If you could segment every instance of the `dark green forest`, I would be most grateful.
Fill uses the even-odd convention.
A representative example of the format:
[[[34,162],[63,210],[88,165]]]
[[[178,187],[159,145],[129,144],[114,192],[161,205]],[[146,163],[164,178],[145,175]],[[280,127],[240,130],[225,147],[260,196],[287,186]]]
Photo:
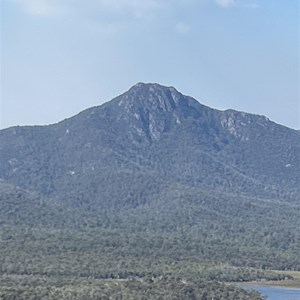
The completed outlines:
[[[249,210],[242,214],[235,213],[235,209],[239,209],[232,196],[230,206],[214,207],[214,196],[196,190],[198,199],[195,203],[190,190],[184,197],[186,204],[183,209],[180,199],[161,210],[156,203],[141,205],[137,208],[127,208],[118,213],[106,210],[89,211],[78,208],[67,209],[59,204],[50,204],[36,195],[2,183],[1,197],[0,266],[1,277],[0,290],[5,299],[59,299],[145,299],[206,299],[260,299],[257,295],[250,295],[239,289],[224,284],[228,282],[241,282],[255,280],[287,280],[287,276],[272,272],[272,269],[287,270],[300,270],[299,249],[299,223],[297,207],[293,204],[288,212],[283,212],[279,206],[268,213],[268,201],[261,201],[259,208],[264,210],[260,222],[255,218],[248,218],[251,211],[251,199],[242,198]],[[226,208],[230,217],[225,217]],[[199,200],[203,202],[199,211]],[[241,203],[241,199],[236,198],[237,203]],[[219,208],[224,214],[220,217]]]

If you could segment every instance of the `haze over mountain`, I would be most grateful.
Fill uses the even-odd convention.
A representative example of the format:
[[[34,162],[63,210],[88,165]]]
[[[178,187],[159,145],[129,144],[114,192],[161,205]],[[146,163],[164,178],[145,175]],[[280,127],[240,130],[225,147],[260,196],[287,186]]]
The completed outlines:
[[[138,83],[123,94],[100,106],[90,108],[73,117],[49,126],[12,127],[0,131],[0,218],[2,226],[29,230],[34,229],[45,231],[56,229],[65,230],[99,230],[115,241],[97,241],[100,237],[96,231],[89,232],[86,237],[93,237],[84,242],[92,249],[102,247],[103,253],[114,252],[114,260],[123,266],[109,268],[107,264],[101,265],[102,275],[111,272],[120,276],[122,270],[134,270],[140,276],[145,274],[141,266],[138,271],[130,265],[122,265],[120,257],[158,257],[168,265],[171,258],[175,264],[184,259],[188,265],[203,262],[228,264],[232,267],[251,267],[259,269],[300,269],[299,248],[300,152],[300,132],[274,123],[264,116],[249,114],[232,110],[220,111],[204,106],[191,97],[183,95],[174,88],[153,84]],[[88,277],[89,272],[100,275],[89,264],[91,257],[87,256],[82,272]],[[165,273],[150,259],[149,268],[157,275]],[[229,271],[231,278],[245,275],[244,271]],[[72,232],[70,251],[76,253],[75,240]],[[38,274],[46,272],[47,264],[41,261]],[[76,273],[75,267],[70,267],[70,274]],[[188,270],[194,276],[200,276],[197,272]],[[49,258],[52,264],[58,264],[53,258]],[[2,267],[9,273],[7,264]],[[84,253],[92,254],[87,248]]]

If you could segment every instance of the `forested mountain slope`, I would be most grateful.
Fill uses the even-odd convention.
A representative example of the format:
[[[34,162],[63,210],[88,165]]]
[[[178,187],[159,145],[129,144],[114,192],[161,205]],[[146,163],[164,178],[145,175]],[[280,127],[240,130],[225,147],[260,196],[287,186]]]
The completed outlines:
[[[158,177],[163,181],[173,181],[185,184],[254,195],[270,196],[279,196],[291,201],[299,199],[300,173],[300,134],[296,131],[273,123],[265,117],[233,111],[218,111],[202,105],[192,98],[183,95],[174,89],[152,84],[140,84],[133,87],[126,93],[103,105],[91,108],[74,117],[51,126],[23,127],[14,127],[0,131],[0,157],[1,161],[0,176],[7,181],[51,197],[67,194],[67,199],[76,204],[77,200],[71,195],[69,186],[73,184],[72,192],[80,182],[80,192],[86,195],[79,198],[81,202],[85,202],[85,197],[91,201],[96,201],[98,206],[103,206],[102,200],[97,200],[102,191],[94,191],[102,187],[99,182],[93,189],[88,186],[100,177],[118,177],[123,172],[132,173],[133,178],[139,172],[144,174],[151,181],[152,176],[156,186]]]
[[[0,250],[3,289],[18,285],[12,294],[22,291],[30,294],[33,284],[44,294],[41,282],[46,275],[47,285],[56,290],[59,300],[68,286],[75,293],[82,293],[74,287],[91,277],[90,291],[106,293],[97,280],[111,279],[146,278],[141,289],[157,286],[157,297],[177,281],[180,288],[176,293],[187,293],[185,299],[205,299],[195,281],[204,282],[206,295],[216,296],[209,287],[211,280],[222,281],[281,278],[281,275],[270,273],[268,269],[287,269],[300,270],[299,250],[300,204],[300,132],[277,124],[262,116],[229,110],[221,111],[210,108],[170,87],[153,84],[138,83],[125,93],[100,106],[90,108],[73,117],[49,126],[19,126],[0,130]],[[215,293],[233,295],[240,292],[219,285]],[[139,287],[129,284],[109,289],[108,293],[134,288],[137,294]],[[190,283],[190,295],[181,284],[186,280]],[[19,276],[31,275],[35,277],[24,278],[17,284]],[[255,299],[246,295],[238,299]],[[229,296],[223,299],[234,299],[239,296]]]

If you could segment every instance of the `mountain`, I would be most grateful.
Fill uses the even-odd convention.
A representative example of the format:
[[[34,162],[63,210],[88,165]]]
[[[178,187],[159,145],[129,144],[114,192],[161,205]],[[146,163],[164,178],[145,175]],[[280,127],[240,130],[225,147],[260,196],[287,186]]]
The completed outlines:
[[[16,126],[0,131],[0,233],[3,252],[0,257],[7,257],[2,265],[1,274],[32,274],[51,277],[57,287],[61,279],[69,285],[69,277],[117,278],[140,277],[176,276],[182,278],[225,281],[269,278],[282,279],[281,275],[269,273],[268,269],[300,270],[299,249],[300,203],[300,132],[277,124],[262,116],[232,110],[220,111],[201,104],[196,100],[179,92],[175,88],[152,84],[138,83],[123,94],[100,106],[90,108],[73,117],[49,126]],[[15,277],[9,275],[10,285],[16,285]]]
[[[115,184],[108,186],[101,184],[110,176],[118,178],[117,182],[140,179],[142,186],[147,180],[158,187],[157,179],[170,182],[175,182],[195,187],[213,188],[222,191],[245,193],[250,195],[279,197],[292,201],[299,200],[300,172],[300,132],[275,124],[265,117],[233,111],[218,111],[202,105],[191,97],[184,96],[173,88],[164,87],[157,84],[147,84],[139,83],[124,94],[103,105],[88,109],[76,116],[50,126],[14,127],[1,131],[0,138],[0,177],[24,188],[52,197],[58,197],[63,194],[74,204],[92,202],[97,206],[103,206],[103,200],[99,201],[99,196],[108,192],[110,197],[113,192],[110,187],[115,191],[117,199],[122,191],[117,191],[120,187]],[[79,193],[89,185],[89,193],[76,198],[74,194]],[[125,200],[115,199],[118,204]]]

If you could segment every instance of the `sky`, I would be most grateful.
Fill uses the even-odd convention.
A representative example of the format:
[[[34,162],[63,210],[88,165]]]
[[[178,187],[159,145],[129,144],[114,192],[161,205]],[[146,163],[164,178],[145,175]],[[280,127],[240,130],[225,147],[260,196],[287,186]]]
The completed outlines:
[[[1,83],[0,128],[18,125],[43,125],[55,123],[76,114],[85,109],[108,101],[127,90],[138,82],[154,82],[168,86],[173,86],[182,93],[193,97],[203,104],[222,110],[231,109],[264,115],[276,122],[295,129],[300,129],[300,20],[299,0],[84,0],[1,0]]]

